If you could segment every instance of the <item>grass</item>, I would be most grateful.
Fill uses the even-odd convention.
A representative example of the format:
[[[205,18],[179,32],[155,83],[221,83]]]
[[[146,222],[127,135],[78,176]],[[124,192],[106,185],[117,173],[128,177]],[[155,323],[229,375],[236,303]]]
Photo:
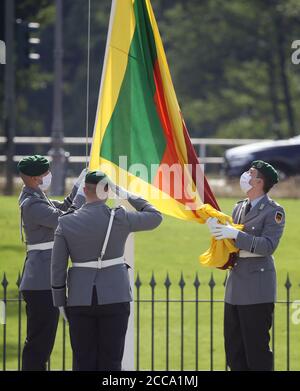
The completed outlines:
[[[195,369],[195,339],[195,289],[193,283],[197,272],[201,284],[199,290],[199,300],[208,300],[210,296],[209,280],[212,272],[216,285],[214,289],[214,299],[223,301],[225,272],[218,270],[212,270],[201,267],[197,257],[208,248],[209,236],[205,226],[165,217],[160,227],[154,231],[135,234],[135,278],[138,273],[142,283],[140,291],[140,300],[151,300],[151,288],[149,284],[153,272],[156,280],[155,300],[164,300],[166,296],[165,279],[168,273],[171,282],[170,291],[170,302],[169,369],[180,369],[181,361],[181,342],[184,347],[183,356],[185,369]],[[22,270],[25,253],[19,237],[19,214],[16,197],[2,197],[0,199],[1,206],[0,215],[0,278],[4,271],[9,282],[9,298],[16,298],[18,293],[16,283],[18,272]],[[286,209],[286,228],[279,247],[275,255],[278,280],[278,300],[286,300],[286,290],[284,286],[288,272],[292,284],[291,293],[291,300],[299,299],[299,288],[300,276],[298,247],[299,233],[298,217],[300,213],[300,204],[299,200],[285,199],[279,201]],[[291,317],[287,318],[287,305],[279,303],[276,307],[275,326],[275,365],[277,370],[285,370],[287,359],[287,319],[290,319],[290,370],[300,370],[300,353],[298,343],[300,332],[300,326],[292,324]],[[166,357],[166,320],[165,311],[166,305],[164,301],[155,303],[154,311],[155,327],[154,352],[154,369],[165,369]],[[142,302],[140,306],[140,369],[151,369],[151,302]],[[208,370],[210,366],[210,304],[202,301],[199,305],[199,369]],[[223,342],[223,303],[214,303],[213,314],[214,319],[213,340],[213,364],[215,370],[224,370],[225,364]],[[16,302],[10,302],[7,311],[7,369],[17,368],[17,339],[18,327]],[[60,324],[54,351],[51,358],[51,368],[61,368],[62,324]],[[182,273],[185,282],[184,299],[191,301],[184,304],[184,338],[181,340],[181,309],[180,299],[181,291],[178,285]],[[224,213],[230,213],[234,204],[235,199],[218,199]],[[67,336],[67,368],[71,367],[71,357],[69,343]],[[25,316],[23,307],[22,328],[22,344],[25,336]],[[2,340],[0,336],[0,364],[2,359]],[[0,333],[4,327],[0,325]]]

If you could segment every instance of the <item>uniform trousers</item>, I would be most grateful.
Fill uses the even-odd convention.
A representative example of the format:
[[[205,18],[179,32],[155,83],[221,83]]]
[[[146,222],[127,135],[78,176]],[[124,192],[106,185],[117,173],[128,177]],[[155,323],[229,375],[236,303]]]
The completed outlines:
[[[26,305],[27,323],[27,331],[26,338],[22,354],[22,371],[46,371],[46,364],[50,357],[54,345],[59,317],[59,310],[53,306],[52,295],[51,290],[24,290],[22,293]]]
[[[73,370],[78,371],[120,371],[124,350],[125,340],[130,312],[130,303],[126,302],[110,304],[98,305],[96,289],[94,287],[93,291],[92,302],[90,306],[71,306],[66,308],[69,325],[71,344],[73,352]]]
[[[232,305],[225,302],[224,325],[225,348],[227,363],[232,371],[273,371],[273,354],[269,346],[270,338],[269,332],[272,326],[274,307],[274,303],[267,303],[248,305]]]

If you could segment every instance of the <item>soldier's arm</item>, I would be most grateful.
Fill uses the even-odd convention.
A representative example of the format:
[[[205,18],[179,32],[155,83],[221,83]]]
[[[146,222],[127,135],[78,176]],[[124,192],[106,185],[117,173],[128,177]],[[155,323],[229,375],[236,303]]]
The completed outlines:
[[[285,216],[283,208],[279,207],[271,209],[265,219],[263,230],[260,236],[256,236],[240,231],[235,241],[235,244],[238,248],[265,256],[273,254],[276,249],[278,245],[283,232],[285,221]]]
[[[55,200],[51,200],[54,205],[59,209],[63,211],[68,211],[69,208],[78,209],[84,204],[85,200],[84,194],[83,193],[82,188],[84,184],[84,178],[86,174],[87,170],[88,169],[83,169],[74,185],[72,190],[70,194],[62,201]]]
[[[66,286],[67,272],[69,253],[68,247],[65,239],[63,234],[63,230],[60,223],[57,228],[55,233],[54,246],[52,251],[51,262],[51,283],[53,300],[54,306],[58,307],[66,305]]]
[[[72,201],[73,202],[69,202],[68,197],[62,202],[60,206],[57,204],[61,202],[59,201],[51,200],[58,209],[62,211],[66,211],[66,212],[73,209],[79,209],[85,202],[85,197],[82,195],[77,193]]]
[[[59,218],[64,212],[61,210],[51,206],[49,203],[44,200],[40,199],[41,200],[36,200],[28,205],[25,205],[24,214],[26,213],[28,218],[33,221],[38,225],[39,225],[55,229],[57,228]]]
[[[51,201],[56,207],[57,208],[63,211],[67,211],[71,206],[76,196],[78,188],[75,184],[70,194],[62,201],[56,200],[51,199]]]
[[[140,197],[136,198],[137,197],[129,197],[128,201],[137,211],[125,211],[126,215],[126,218],[128,222],[130,231],[133,232],[148,230],[151,230],[159,226],[162,221],[162,216],[160,212],[146,200]]]

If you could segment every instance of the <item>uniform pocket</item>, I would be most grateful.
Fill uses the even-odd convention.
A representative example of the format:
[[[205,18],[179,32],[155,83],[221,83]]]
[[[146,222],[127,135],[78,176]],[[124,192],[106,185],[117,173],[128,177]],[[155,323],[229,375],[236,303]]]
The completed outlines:
[[[275,272],[275,268],[274,265],[270,264],[260,263],[262,264],[256,264],[249,263],[248,268],[248,272],[253,273],[262,273],[271,271]]]

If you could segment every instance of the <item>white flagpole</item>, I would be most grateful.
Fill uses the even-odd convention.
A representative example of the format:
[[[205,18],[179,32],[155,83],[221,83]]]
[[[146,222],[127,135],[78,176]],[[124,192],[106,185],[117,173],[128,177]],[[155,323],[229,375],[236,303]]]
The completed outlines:
[[[135,371],[134,358],[134,248],[134,235],[135,234],[131,233],[128,238],[126,242],[125,249],[125,254],[124,254],[126,261],[130,267],[128,271],[133,300],[130,304],[130,316],[128,322],[128,326],[126,335],[124,353],[122,363],[122,370],[127,371]],[[120,199],[116,198],[114,200],[115,207],[119,205],[124,205],[129,210],[135,210],[128,202]]]
[[[130,304],[131,307],[130,314],[126,336],[124,352],[122,363],[122,370],[135,370],[134,361],[134,300]],[[102,91],[107,67],[108,59],[109,43],[111,39],[113,24],[118,0],[112,0],[110,18],[105,53],[103,66],[100,87],[98,102],[97,107],[100,108],[100,100],[102,96]],[[132,267],[128,270],[132,294],[134,298],[134,234],[131,234],[128,238],[126,243],[125,250],[125,256],[127,263]],[[97,109],[93,135],[93,143],[96,133],[96,125],[98,122],[100,114],[99,110]],[[122,203],[120,199],[115,199],[114,202],[115,207]],[[126,203],[127,210],[128,209],[132,208],[129,203]]]
[[[122,365],[122,369],[127,371],[131,371],[135,370],[134,359],[134,300],[130,304],[131,308],[130,309],[130,316],[128,322],[128,327],[126,336],[124,353],[123,358]],[[132,295],[134,299],[134,234],[132,233],[128,238],[126,243],[125,252],[125,257],[127,262],[132,268],[128,269],[129,275]]]

